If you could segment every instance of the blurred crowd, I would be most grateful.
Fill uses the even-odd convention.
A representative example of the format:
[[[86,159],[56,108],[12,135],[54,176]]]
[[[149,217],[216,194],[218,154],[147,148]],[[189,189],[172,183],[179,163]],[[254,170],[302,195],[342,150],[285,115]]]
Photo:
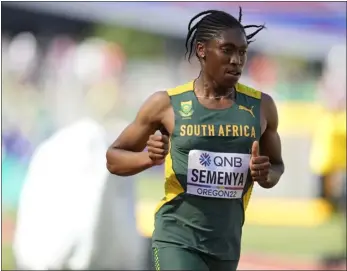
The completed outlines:
[[[94,38],[79,41],[67,36],[58,36],[52,40],[43,42],[27,31],[10,38],[6,36],[2,36],[2,97],[4,102],[2,109],[2,146],[3,184],[8,200],[15,199],[18,194],[19,184],[22,180],[32,152],[43,140],[47,138],[60,128],[84,116],[96,117],[102,124],[107,118],[108,114],[112,114],[118,102],[117,97],[119,81],[125,62],[125,56],[121,49],[115,44],[108,43],[100,39]]]

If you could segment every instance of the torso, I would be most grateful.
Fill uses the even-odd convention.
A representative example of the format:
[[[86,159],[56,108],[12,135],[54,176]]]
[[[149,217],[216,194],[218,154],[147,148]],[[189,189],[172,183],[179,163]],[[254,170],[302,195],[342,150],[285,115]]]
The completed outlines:
[[[166,158],[165,171],[166,178],[165,187],[165,197],[158,206],[156,214],[155,230],[153,236],[153,246],[178,246],[192,249],[215,256],[223,260],[235,260],[239,258],[242,227],[244,220],[244,213],[252,190],[253,184],[248,173],[248,167],[253,140],[258,140],[265,129],[266,123],[261,114],[261,93],[238,83],[236,99],[229,104],[216,108],[198,100],[193,91],[193,82],[168,91],[171,101],[171,108],[165,116],[164,125],[170,135],[170,152]]]

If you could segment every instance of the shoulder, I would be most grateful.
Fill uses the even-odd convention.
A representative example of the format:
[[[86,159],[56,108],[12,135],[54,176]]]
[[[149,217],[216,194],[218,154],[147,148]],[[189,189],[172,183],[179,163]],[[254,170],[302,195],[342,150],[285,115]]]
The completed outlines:
[[[170,101],[169,96],[167,92],[168,91],[157,91],[150,95],[149,97],[146,101],[145,103],[157,104],[155,105],[159,106],[162,105],[162,104]]]
[[[277,127],[278,125],[278,113],[276,105],[274,100],[269,94],[263,93],[262,94],[261,109],[265,117],[269,127]]]
[[[262,94],[262,108],[266,111],[264,112],[268,112],[269,115],[273,115],[275,112],[277,116],[277,108],[274,100],[269,94],[263,93]]]
[[[137,122],[146,123],[160,123],[163,117],[166,113],[169,108],[170,108],[171,104],[170,98],[167,92],[168,91],[158,91],[150,95],[142,105],[139,110],[136,117],[135,121]]]
[[[147,114],[152,115],[156,115],[169,107],[171,104],[170,98],[167,92],[168,91],[157,91],[150,95],[147,99],[143,104],[140,110],[140,112],[145,111],[146,113]]]
[[[275,102],[271,95],[270,95],[266,93],[262,92],[262,103],[267,107],[268,107],[271,106],[269,107],[275,106]]]

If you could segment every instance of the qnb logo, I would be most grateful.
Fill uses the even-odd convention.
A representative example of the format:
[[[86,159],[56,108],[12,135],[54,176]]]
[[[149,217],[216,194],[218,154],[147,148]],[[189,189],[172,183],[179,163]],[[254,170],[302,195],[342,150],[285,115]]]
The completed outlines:
[[[207,153],[202,153],[200,156],[199,161],[201,165],[205,167],[210,166],[211,162],[211,158],[209,154]]]

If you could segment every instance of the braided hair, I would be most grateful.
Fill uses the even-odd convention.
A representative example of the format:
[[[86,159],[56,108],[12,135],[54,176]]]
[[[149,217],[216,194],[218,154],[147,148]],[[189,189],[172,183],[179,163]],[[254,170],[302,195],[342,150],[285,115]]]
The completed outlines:
[[[229,28],[238,27],[242,29],[246,36],[247,42],[249,44],[255,40],[251,39],[258,33],[265,28],[265,25],[248,25],[244,26],[241,24],[242,16],[242,9],[240,6],[239,11],[239,18],[237,19],[231,15],[225,12],[217,10],[208,10],[200,13],[193,17],[190,21],[188,27],[188,33],[186,39],[185,45],[186,49],[186,55],[188,54],[188,60],[190,60],[194,50],[194,45],[198,42],[205,42],[214,38],[220,34],[220,32]],[[252,33],[247,35],[245,31],[248,28],[258,28]],[[194,26],[192,26],[193,22],[201,16],[205,16],[197,22]],[[187,46],[190,45],[190,47]]]

